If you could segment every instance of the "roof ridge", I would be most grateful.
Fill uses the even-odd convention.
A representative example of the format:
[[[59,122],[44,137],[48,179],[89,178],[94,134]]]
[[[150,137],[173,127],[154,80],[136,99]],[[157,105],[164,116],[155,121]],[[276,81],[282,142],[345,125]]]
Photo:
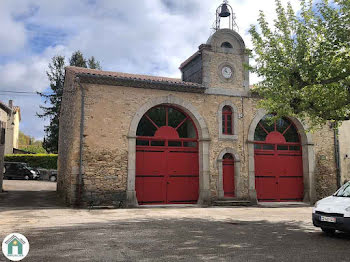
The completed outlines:
[[[125,77],[142,78],[150,78],[167,79],[179,82],[183,82],[181,78],[169,77],[152,75],[140,74],[129,73],[113,71],[99,70],[95,69],[85,68],[73,66],[67,66],[66,69],[70,70],[76,73],[83,73],[100,75],[121,76]]]
[[[125,73],[120,72],[106,71],[77,67],[70,66],[65,69],[79,76],[91,77],[110,78],[118,79],[123,80],[128,80],[146,82],[160,83],[164,83],[172,85],[180,85],[189,87],[203,87],[200,83],[188,82],[181,80],[183,79],[156,76]]]

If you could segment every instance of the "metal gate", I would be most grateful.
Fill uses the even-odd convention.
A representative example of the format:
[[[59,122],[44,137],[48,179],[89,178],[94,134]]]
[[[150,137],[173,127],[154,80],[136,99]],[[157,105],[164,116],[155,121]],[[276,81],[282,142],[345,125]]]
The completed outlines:
[[[164,105],[152,109],[145,114],[142,126],[138,132],[136,151],[136,193],[139,204],[171,204],[196,203],[198,199],[199,178],[198,145],[197,132],[192,121],[186,114],[175,108],[170,106]],[[147,136],[142,135],[147,134]]]
[[[302,154],[302,148],[300,142],[300,138],[294,125],[288,119],[282,118],[271,123],[265,118],[259,122],[255,135],[255,182],[258,201],[302,201],[304,188],[303,183]]]

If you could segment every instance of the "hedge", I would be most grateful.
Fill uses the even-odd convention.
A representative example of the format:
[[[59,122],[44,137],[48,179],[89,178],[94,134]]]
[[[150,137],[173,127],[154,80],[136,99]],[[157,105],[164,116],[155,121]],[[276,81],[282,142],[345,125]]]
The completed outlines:
[[[38,168],[53,169],[57,169],[57,154],[8,154],[10,155],[5,155],[5,161],[8,162],[23,162],[27,163],[30,167]]]

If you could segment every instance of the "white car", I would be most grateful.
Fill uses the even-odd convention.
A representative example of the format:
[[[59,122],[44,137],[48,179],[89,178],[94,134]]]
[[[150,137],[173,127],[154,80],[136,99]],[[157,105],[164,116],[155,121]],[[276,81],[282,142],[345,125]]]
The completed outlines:
[[[325,198],[317,202],[316,203],[313,209],[313,213],[312,217],[314,226],[321,227],[322,231],[329,234],[333,234],[337,230],[346,232],[350,232],[350,181],[346,183],[331,196]]]

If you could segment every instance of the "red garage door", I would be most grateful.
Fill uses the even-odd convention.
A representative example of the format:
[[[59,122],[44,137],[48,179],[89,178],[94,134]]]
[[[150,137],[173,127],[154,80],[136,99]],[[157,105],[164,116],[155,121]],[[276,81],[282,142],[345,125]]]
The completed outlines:
[[[255,131],[255,178],[257,197],[259,201],[302,201],[303,197],[303,181],[302,154],[300,140],[297,130],[293,124],[287,118],[282,118],[272,122],[266,115],[259,123]]]
[[[197,132],[191,119],[184,113],[178,109],[167,105],[163,105],[151,109],[144,115],[139,124],[137,132],[136,163],[136,193],[139,204],[169,204],[196,203],[198,199],[198,190],[199,184],[198,145]]]

